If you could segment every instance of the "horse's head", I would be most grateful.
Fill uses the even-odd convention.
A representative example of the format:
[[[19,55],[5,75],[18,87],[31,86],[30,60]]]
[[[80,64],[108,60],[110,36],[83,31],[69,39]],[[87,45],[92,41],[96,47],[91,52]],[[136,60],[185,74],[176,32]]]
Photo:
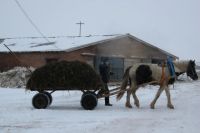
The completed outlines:
[[[188,64],[187,71],[187,77],[188,75],[191,79],[196,80],[198,79],[198,76],[196,72],[195,66],[195,64],[196,66],[195,61],[190,60]]]

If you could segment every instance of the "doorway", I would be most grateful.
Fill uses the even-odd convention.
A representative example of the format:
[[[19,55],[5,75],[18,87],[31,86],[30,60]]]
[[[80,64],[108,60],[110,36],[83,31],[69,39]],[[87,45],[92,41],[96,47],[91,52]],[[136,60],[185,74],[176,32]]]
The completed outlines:
[[[118,81],[122,79],[124,71],[124,60],[123,58],[111,57],[95,57],[94,66],[98,73],[99,71],[99,66],[102,60],[105,60],[109,63],[111,71],[111,72],[114,74],[110,75],[110,80],[113,81]]]

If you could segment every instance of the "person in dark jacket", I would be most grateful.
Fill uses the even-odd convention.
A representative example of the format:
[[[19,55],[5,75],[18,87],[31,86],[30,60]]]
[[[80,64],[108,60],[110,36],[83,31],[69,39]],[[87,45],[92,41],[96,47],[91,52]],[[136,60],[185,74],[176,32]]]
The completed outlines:
[[[102,60],[99,66],[99,70],[101,77],[101,78],[103,82],[107,93],[109,93],[109,91],[107,83],[109,82],[110,78],[110,68],[108,62],[106,60]],[[110,104],[109,100],[109,96],[107,97],[105,97],[105,105],[108,106],[112,106],[112,104]]]

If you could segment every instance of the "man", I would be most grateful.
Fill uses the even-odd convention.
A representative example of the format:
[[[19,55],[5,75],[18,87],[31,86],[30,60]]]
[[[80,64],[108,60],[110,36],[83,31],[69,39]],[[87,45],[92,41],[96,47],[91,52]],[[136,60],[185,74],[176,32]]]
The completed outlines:
[[[109,91],[107,83],[109,82],[110,76],[110,70],[109,65],[106,59],[102,60],[99,66],[99,70],[101,77],[101,78],[103,82],[107,93],[109,93]],[[109,96],[107,97],[105,97],[105,105],[108,106],[112,106],[112,104],[110,104],[109,100]]]

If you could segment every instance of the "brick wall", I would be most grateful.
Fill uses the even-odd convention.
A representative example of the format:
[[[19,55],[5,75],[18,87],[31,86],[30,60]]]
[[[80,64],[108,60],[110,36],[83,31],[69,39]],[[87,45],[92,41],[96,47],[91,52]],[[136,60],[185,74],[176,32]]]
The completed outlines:
[[[10,53],[0,53],[0,71],[2,71],[10,69],[16,66],[31,66],[36,68],[46,64],[46,59],[58,59],[58,61],[62,60],[66,60],[70,61],[73,60],[77,60],[81,61],[86,62],[92,58],[94,57],[89,56],[85,56],[81,54],[84,53],[93,53],[95,54],[96,47],[95,46],[92,46],[84,48],[77,50],[76,50],[69,52],[60,51],[54,52],[18,52],[14,53],[16,56],[16,57]],[[16,58],[17,57],[17,60]]]

